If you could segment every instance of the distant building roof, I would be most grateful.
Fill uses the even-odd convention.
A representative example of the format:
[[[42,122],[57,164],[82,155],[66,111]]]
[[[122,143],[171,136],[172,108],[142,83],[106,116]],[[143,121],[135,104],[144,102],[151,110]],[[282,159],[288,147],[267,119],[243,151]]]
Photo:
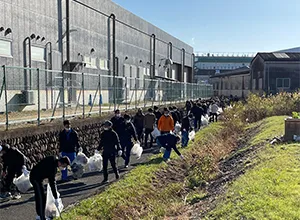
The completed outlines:
[[[250,68],[247,66],[239,68],[238,68],[234,70],[219,74],[217,74],[213,76],[209,77],[211,78],[215,78],[228,76],[239,75],[245,75],[250,74]]]
[[[295,53],[300,52],[300,47],[294,47],[296,48],[284,49],[286,50],[275,51],[278,52],[291,53]]]
[[[267,61],[300,61],[300,53],[289,53],[276,52],[272,53],[259,53],[253,58],[252,63],[258,55],[259,56],[264,60]]]
[[[196,56],[196,58],[195,63],[202,62],[220,63],[250,63],[253,58],[254,57],[246,57],[248,56],[241,57],[235,56],[237,57],[231,56]]]

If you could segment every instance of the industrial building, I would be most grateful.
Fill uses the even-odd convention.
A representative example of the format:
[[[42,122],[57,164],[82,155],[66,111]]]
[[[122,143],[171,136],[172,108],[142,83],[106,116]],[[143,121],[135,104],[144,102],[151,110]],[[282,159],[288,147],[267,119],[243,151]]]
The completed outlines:
[[[171,82],[189,83],[193,82],[193,69],[194,61],[193,48],[188,45],[109,0],[68,0],[60,1],[32,0],[12,1],[0,0],[0,8],[4,10],[0,14],[0,65],[6,65],[6,79],[8,94],[9,109],[13,111],[22,109],[29,110],[36,109],[37,97],[37,90],[41,91],[42,107],[47,109],[59,102],[66,102],[70,105],[87,104],[91,97],[104,103],[117,102],[122,103],[131,101],[133,95],[142,100],[148,99],[153,102],[165,100],[171,95],[179,99],[185,97],[188,88],[183,85],[179,85],[175,88],[170,84],[165,91],[160,91],[154,94],[154,90],[160,90],[166,86],[150,80],[161,80]],[[80,76],[82,72],[92,74],[89,78]],[[3,69],[0,73],[0,84],[3,85]],[[80,98],[82,90],[86,91],[84,100]],[[0,103],[4,102],[3,94],[0,98]],[[4,111],[4,105],[0,105],[0,111]],[[102,93],[98,92],[100,85],[100,80]],[[29,69],[22,69],[18,67],[25,67]],[[64,76],[60,71],[64,69]],[[102,78],[98,79],[99,74]]]
[[[214,88],[214,94],[217,95],[245,97],[250,92],[260,94],[275,94],[284,91],[290,92],[297,91],[300,87],[300,52],[276,52],[272,53],[258,53],[251,62],[250,67],[245,67],[221,74],[210,77]]]
[[[254,56],[252,53],[195,53],[195,81],[201,82],[202,81],[207,82],[211,82],[209,77],[224,73],[234,71],[232,70],[240,68],[242,67],[249,66]]]

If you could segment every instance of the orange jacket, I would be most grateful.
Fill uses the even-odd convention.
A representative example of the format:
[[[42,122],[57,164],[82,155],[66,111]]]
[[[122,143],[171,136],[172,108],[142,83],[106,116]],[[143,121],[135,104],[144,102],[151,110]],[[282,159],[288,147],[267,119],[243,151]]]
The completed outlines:
[[[161,131],[166,132],[173,131],[174,129],[174,121],[172,117],[170,115],[166,117],[165,115],[162,115],[158,122],[158,129]]]

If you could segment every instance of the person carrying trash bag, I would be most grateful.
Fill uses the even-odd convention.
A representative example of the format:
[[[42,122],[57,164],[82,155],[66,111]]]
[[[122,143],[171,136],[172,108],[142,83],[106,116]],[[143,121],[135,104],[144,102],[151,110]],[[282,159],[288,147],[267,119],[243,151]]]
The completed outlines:
[[[121,134],[122,134],[124,126],[124,119],[121,115],[120,110],[116,109],[118,110],[115,110],[115,116],[110,119],[112,120],[110,120],[112,123],[112,129],[118,134],[119,138]]]
[[[100,141],[98,149],[97,148],[98,151],[103,150],[102,154],[103,160],[103,173],[104,179],[101,183],[108,183],[108,161],[110,161],[113,170],[115,174],[116,179],[119,179],[119,174],[118,169],[116,163],[116,157],[118,156],[122,156],[122,152],[118,135],[112,128],[113,125],[111,121],[106,121],[104,124],[104,130],[101,134],[100,137]]]
[[[133,119],[133,123],[135,127],[138,138],[139,141],[142,142],[143,133],[144,125],[144,121],[145,115],[143,113],[141,108],[139,108],[136,114]]]
[[[186,147],[188,146],[189,138],[189,131],[191,130],[190,121],[193,117],[192,113],[187,116],[183,117],[182,121],[181,132],[182,137],[181,138],[182,142],[181,145],[182,147]]]
[[[124,123],[123,131],[119,138],[120,138],[121,148],[122,146],[122,153],[123,151],[122,157],[125,161],[125,168],[128,168],[130,160],[131,150],[134,144],[133,145],[132,139],[136,140],[134,141],[140,144],[139,140],[138,142],[136,131],[134,126],[130,120],[130,116],[126,114],[125,113],[124,118],[125,122]]]
[[[13,181],[15,177],[19,177],[23,174],[22,170],[26,160],[27,159],[25,155],[18,150],[18,149],[7,144],[4,144],[2,147],[0,144],[0,154],[2,155],[3,167],[2,177],[4,178],[4,183],[3,190],[2,188],[3,193],[1,193],[0,198],[5,199],[20,199],[21,197],[20,193],[17,191],[13,185]],[[12,197],[11,191],[15,191],[12,193],[14,194]]]
[[[176,152],[178,156],[180,156],[181,159],[184,159],[183,155],[180,153],[176,146],[176,144],[180,141],[180,137],[174,134],[170,133],[162,135],[158,137],[157,136],[157,141],[159,145],[160,146],[164,148],[165,148],[164,155],[163,154],[163,159],[166,161],[168,161],[171,155],[172,148],[175,152]]]
[[[152,108],[149,108],[147,113],[144,118],[145,134],[144,147],[147,148],[148,146],[148,138],[150,134],[150,148],[152,148],[153,144],[153,137],[151,133],[153,132],[156,120],[154,113]]]
[[[164,108],[164,115],[162,115],[158,122],[158,129],[160,130],[161,134],[165,134],[169,133],[174,130],[174,128],[175,124],[173,119],[168,108]]]
[[[71,128],[71,124],[69,120],[65,120],[63,123],[64,127],[64,130],[61,131],[59,135],[59,140],[60,148],[59,146],[60,157],[62,157],[67,156],[70,160],[71,164],[73,161],[76,157],[76,153],[77,151],[80,147],[78,140],[78,135],[76,131]],[[60,173],[62,174],[61,179],[62,182],[66,182],[69,180],[68,177],[68,171],[66,170],[64,170]]]
[[[30,175],[30,181],[33,187],[35,196],[36,211],[37,215],[36,220],[46,220],[45,214],[46,200],[46,196],[44,190],[43,183],[44,179],[48,179],[49,184],[54,198],[56,207],[58,207],[59,203],[57,193],[55,177],[57,173],[58,167],[62,171],[66,169],[70,164],[69,158],[65,156],[58,159],[54,156],[48,156],[36,164],[32,169]]]

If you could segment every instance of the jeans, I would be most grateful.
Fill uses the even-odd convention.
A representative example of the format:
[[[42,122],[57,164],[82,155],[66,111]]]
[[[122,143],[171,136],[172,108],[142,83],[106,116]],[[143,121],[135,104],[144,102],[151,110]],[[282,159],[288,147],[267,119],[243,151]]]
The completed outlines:
[[[69,158],[71,163],[73,162],[76,157],[76,152],[70,153],[62,152],[62,157],[67,156]],[[67,167],[66,169],[61,171],[62,174],[61,179],[63,180],[67,180],[68,174],[68,172]]]
[[[189,135],[188,131],[184,130],[183,132],[182,130],[182,147],[187,147],[189,140]]]
[[[171,154],[171,149],[166,150],[168,149],[166,149],[164,153],[163,158],[164,160],[168,160],[170,158]]]

